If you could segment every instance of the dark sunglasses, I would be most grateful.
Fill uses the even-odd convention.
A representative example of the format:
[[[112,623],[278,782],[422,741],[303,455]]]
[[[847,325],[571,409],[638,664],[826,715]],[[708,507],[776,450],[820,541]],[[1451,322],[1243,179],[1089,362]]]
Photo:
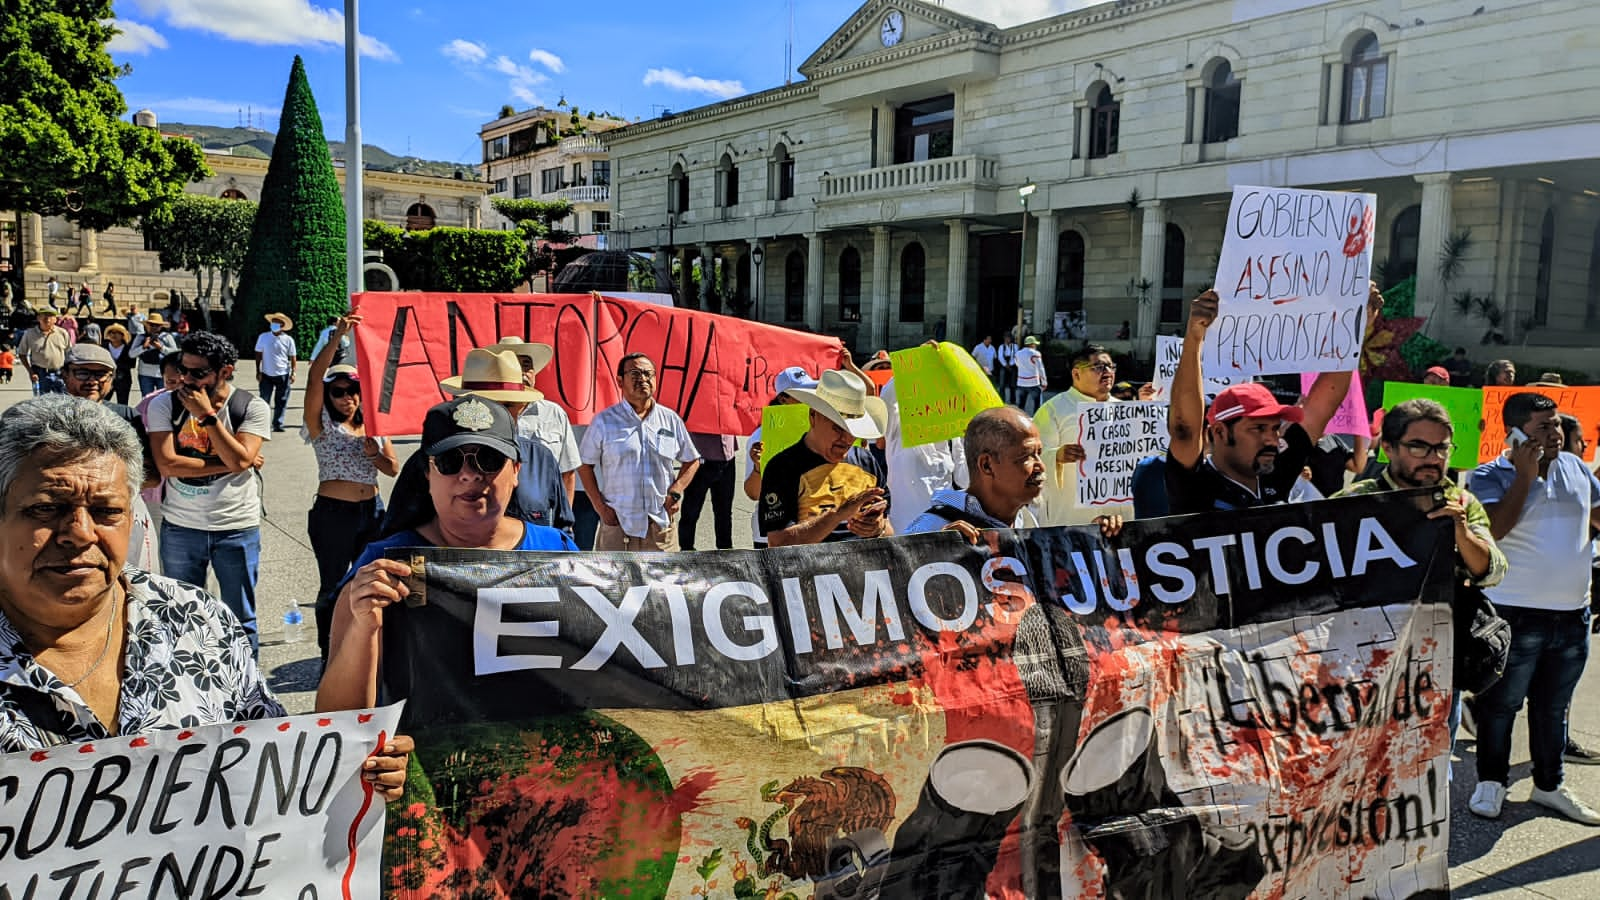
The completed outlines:
[[[353,385],[351,386],[335,386],[327,388],[326,392],[329,397],[333,399],[342,399],[348,396],[360,396],[360,390],[359,386]]]
[[[202,380],[208,377],[212,374],[213,370],[208,367],[190,368],[180,364],[174,365],[180,376],[189,377],[197,380]]]
[[[459,474],[466,462],[470,460],[475,470],[484,475],[497,475],[510,459],[501,452],[482,446],[476,446],[469,450],[465,448],[453,448],[431,457],[435,467],[442,475],[451,476]]]

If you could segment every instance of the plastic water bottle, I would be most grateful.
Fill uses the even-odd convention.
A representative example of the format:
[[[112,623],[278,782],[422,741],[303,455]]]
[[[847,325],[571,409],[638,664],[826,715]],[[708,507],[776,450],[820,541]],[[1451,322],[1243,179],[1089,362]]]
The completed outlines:
[[[285,614],[283,624],[283,643],[294,643],[301,640],[304,620],[297,601],[292,601],[290,610]]]

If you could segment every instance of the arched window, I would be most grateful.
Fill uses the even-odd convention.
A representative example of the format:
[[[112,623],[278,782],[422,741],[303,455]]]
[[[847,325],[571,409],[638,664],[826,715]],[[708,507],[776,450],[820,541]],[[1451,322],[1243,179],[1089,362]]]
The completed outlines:
[[[1555,236],[1555,217],[1553,208],[1547,210],[1544,216],[1541,229],[1535,291],[1534,320],[1536,324],[1542,326],[1548,324],[1549,303],[1553,269],[1553,252]]]
[[[1120,102],[1116,100],[1109,85],[1102,84],[1094,94],[1091,104],[1090,158],[1103,158],[1118,152],[1118,136],[1120,121]]]
[[[1241,83],[1235,76],[1230,63],[1225,60],[1217,60],[1207,85],[1204,137],[1205,143],[1218,143],[1236,138],[1239,133],[1239,123]]]
[[[804,254],[797,250],[793,250],[787,255],[785,263],[784,298],[784,321],[789,322],[799,322],[804,320],[804,309],[806,286],[806,263]]]
[[[1081,312],[1083,308],[1085,268],[1085,245],[1082,237],[1076,230],[1068,230],[1061,233],[1058,239],[1056,285],[1056,312]]]
[[[1176,323],[1182,321],[1184,294],[1183,284],[1185,269],[1186,237],[1180,227],[1169,222],[1165,227],[1161,292],[1160,323]]]
[[[792,199],[795,193],[795,163],[784,143],[778,143],[773,150],[773,174],[772,179],[774,200]]]
[[[861,260],[859,252],[854,247],[848,247],[840,254],[839,267],[839,319],[843,322],[859,322],[861,318],[860,308],[861,298]]]
[[[1355,43],[1346,66],[1343,119],[1344,123],[1357,123],[1383,117],[1386,112],[1387,62],[1376,36],[1370,32],[1365,34]]]
[[[724,153],[719,162],[717,169],[718,183],[717,187],[719,206],[724,207],[731,207],[737,205],[739,201],[739,171],[730,154]]]
[[[681,163],[674,165],[669,176],[668,211],[674,213],[682,213],[687,211],[689,206],[689,179]]]
[[[424,203],[419,202],[411,205],[406,212],[406,230],[426,230],[434,227],[436,220],[435,212],[431,207]]]
[[[1600,325],[1600,225],[1597,225],[1592,241],[1589,270],[1587,307],[1586,312],[1586,325],[1592,328]]]
[[[222,192],[219,196],[220,199],[229,200],[248,200],[247,196],[241,191],[235,188],[230,187]]]
[[[898,321],[902,322],[919,323],[924,321],[925,281],[925,253],[920,243],[912,242],[902,252],[900,276],[900,300]]]
[[[1404,280],[1416,274],[1418,263],[1420,243],[1420,223],[1421,205],[1413,205],[1403,210],[1395,219],[1392,226],[1388,258],[1384,266],[1384,280],[1388,281],[1387,287]]]

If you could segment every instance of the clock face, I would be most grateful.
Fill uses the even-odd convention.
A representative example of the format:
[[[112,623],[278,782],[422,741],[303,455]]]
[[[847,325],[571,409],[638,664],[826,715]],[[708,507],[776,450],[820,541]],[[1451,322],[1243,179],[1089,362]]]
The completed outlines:
[[[888,12],[883,21],[880,30],[880,36],[883,46],[888,47],[894,46],[900,42],[904,35],[904,23],[903,14],[897,10]]]

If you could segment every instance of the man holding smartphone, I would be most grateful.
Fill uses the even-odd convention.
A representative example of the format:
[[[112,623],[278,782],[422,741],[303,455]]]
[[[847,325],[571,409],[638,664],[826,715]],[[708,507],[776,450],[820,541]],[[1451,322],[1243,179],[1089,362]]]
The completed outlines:
[[[1563,782],[1563,752],[1567,746],[1568,707],[1589,655],[1591,530],[1600,526],[1600,482],[1576,455],[1562,453],[1563,438],[1556,401],[1536,392],[1509,395],[1502,408],[1509,450],[1476,470],[1471,484],[1488,511],[1492,534],[1511,566],[1502,584],[1484,591],[1513,631],[1510,650],[1502,678],[1475,698],[1479,782],[1468,808],[1483,818],[1499,817],[1508,784],[1512,724],[1519,709],[1528,702],[1530,752],[1534,785],[1530,800],[1583,824],[1600,826],[1600,812],[1576,797]]]
[[[865,380],[851,371],[833,370],[825,372],[815,388],[792,388],[788,394],[811,408],[809,429],[800,442],[773,456],[762,476],[759,527],[771,547],[808,544],[887,536],[894,532],[888,518],[887,474],[871,452],[855,445],[858,440],[874,441],[883,436],[888,413],[885,401],[871,395]]]

